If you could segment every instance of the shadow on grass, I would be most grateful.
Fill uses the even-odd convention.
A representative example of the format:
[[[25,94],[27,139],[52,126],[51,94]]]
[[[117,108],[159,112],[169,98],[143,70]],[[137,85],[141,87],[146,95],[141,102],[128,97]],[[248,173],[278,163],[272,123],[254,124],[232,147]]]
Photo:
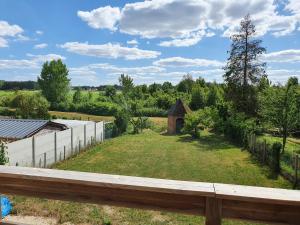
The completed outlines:
[[[265,164],[264,164],[261,162],[254,156],[249,153],[249,157],[246,159],[244,159],[248,162],[246,163],[251,163],[259,167],[261,171],[262,174],[267,178],[273,180],[277,180],[280,175],[279,174],[274,172]]]
[[[226,140],[221,136],[216,134],[210,133],[210,134],[202,136],[201,136],[198,138],[194,138],[188,135],[184,135],[178,136],[178,141],[182,142],[186,142],[190,143],[199,148],[203,151],[216,151],[228,149],[235,147],[235,146]]]

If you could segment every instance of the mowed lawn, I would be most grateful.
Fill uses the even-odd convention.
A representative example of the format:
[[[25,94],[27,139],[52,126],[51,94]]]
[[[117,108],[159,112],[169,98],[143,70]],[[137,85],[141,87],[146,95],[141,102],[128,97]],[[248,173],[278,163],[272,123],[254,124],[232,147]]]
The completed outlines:
[[[148,130],[142,134],[136,135],[126,135],[113,139],[109,140],[78,156],[61,163],[56,166],[59,169],[126,175],[183,180],[226,183],[286,188],[290,188],[290,184],[280,177],[276,178],[270,176],[269,170],[258,165],[250,156],[246,151],[241,151],[241,149],[232,145],[219,136],[208,133],[204,133],[199,140],[193,140],[188,135],[174,136],[163,135],[152,131]],[[204,224],[204,219],[200,217],[175,214],[171,213],[147,211],[94,205],[71,203],[17,197],[15,200],[15,209],[16,213],[31,215],[38,215],[54,217],[58,218],[61,223],[68,222],[76,224],[104,224],[109,221],[112,225],[129,224],[162,225],[166,224],[171,225],[195,225]],[[232,221],[225,220],[224,224],[254,224],[244,222]]]

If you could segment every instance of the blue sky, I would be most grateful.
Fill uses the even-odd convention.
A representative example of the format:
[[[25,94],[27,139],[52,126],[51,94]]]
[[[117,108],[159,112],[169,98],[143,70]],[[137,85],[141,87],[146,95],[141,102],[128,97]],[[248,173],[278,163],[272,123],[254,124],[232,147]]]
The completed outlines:
[[[200,76],[209,81],[222,82],[223,67],[227,57],[227,51],[230,47],[230,41],[228,37],[237,30],[240,20],[249,12],[257,28],[257,36],[263,40],[263,46],[267,48],[267,52],[262,58],[268,65],[267,72],[270,78],[274,83],[286,81],[289,76],[296,76],[300,79],[300,0],[292,0],[163,0],[143,1],[91,0],[87,1],[73,0],[55,0],[49,1],[27,0],[0,0],[0,79],[9,80],[35,80],[39,74],[44,61],[60,58],[67,64],[73,85],[100,85],[117,83],[120,74],[125,73],[132,76],[136,84],[170,81],[177,84],[185,73],[189,73],[195,78]]]

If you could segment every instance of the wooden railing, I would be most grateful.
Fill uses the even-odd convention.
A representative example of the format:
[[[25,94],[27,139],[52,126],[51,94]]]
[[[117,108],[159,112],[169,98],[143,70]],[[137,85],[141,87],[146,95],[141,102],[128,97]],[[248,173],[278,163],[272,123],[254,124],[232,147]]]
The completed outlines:
[[[99,174],[79,172],[45,169],[14,167],[0,166],[0,193],[44,198],[89,203],[93,203],[117,206],[174,212],[201,216],[205,216],[207,225],[220,225],[222,218],[256,221],[268,223],[289,224],[300,224],[300,191],[235,185],[180,181],[113,175]]]

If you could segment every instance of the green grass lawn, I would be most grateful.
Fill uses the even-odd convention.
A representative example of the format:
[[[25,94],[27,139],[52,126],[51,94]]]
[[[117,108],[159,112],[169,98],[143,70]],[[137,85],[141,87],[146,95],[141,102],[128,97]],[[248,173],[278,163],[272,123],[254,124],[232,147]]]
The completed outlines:
[[[260,167],[250,156],[247,151],[241,151],[239,148],[232,145],[221,137],[213,134],[203,132],[200,140],[194,140],[185,135],[179,136],[172,136],[164,135],[148,130],[142,134],[136,135],[125,135],[105,142],[85,152],[74,158],[68,160],[57,165],[56,168],[60,169],[124,175],[196,181],[226,183],[285,188],[290,188],[290,184],[280,177],[276,178],[271,178],[268,168]],[[20,214],[49,216],[58,218],[61,223],[68,221],[77,224],[102,224],[105,220],[117,225],[121,224],[174,225],[192,225],[204,224],[204,219],[201,217],[180,215],[171,213],[147,211],[85,204],[71,203],[56,201],[51,201],[38,199],[15,197],[15,212]],[[227,220],[223,223],[229,225],[238,224],[254,224],[245,222],[229,221]]]

